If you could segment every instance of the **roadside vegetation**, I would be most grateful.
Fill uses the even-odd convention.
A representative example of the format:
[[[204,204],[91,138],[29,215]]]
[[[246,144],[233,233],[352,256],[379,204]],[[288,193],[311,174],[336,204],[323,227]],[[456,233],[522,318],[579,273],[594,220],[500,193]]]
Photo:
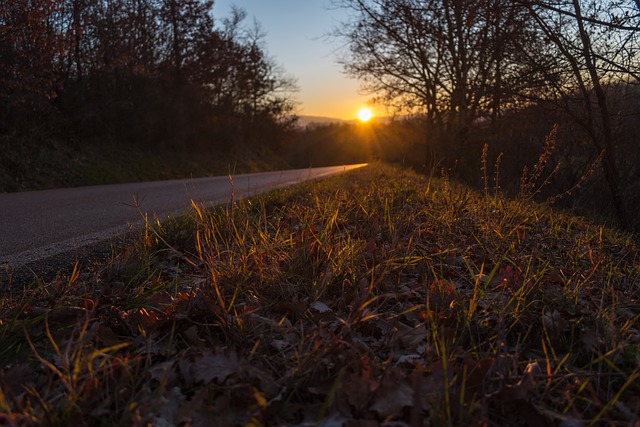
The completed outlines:
[[[233,150],[178,151],[158,147],[150,150],[135,146],[125,146],[117,144],[96,146],[76,144],[70,146],[54,141],[44,144],[29,143],[13,145],[0,153],[0,162],[4,167],[0,167],[0,192],[8,192],[62,188],[92,185],[97,185],[216,176],[222,176],[232,173],[248,173],[287,169],[291,167],[288,162],[271,149],[253,150],[243,147]]]
[[[137,242],[115,249],[109,262],[96,266],[80,259],[75,269],[47,283],[37,281],[12,292],[3,291],[0,308],[0,423],[10,425],[334,425],[489,425],[636,425],[640,416],[640,354],[639,307],[640,259],[632,236],[532,203],[527,196],[507,201],[495,187],[476,192],[443,178],[431,178],[383,165],[374,165],[345,175],[211,208],[195,201],[189,214],[161,223],[151,220]]]

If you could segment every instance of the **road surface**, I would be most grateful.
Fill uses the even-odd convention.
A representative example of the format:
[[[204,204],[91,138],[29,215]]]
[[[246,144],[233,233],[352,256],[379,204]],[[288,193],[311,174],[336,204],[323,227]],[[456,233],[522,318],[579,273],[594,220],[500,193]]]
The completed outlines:
[[[156,215],[160,218],[181,213],[188,209],[192,199],[208,203],[220,204],[230,200],[232,196],[236,198],[245,197],[308,180],[327,176],[366,166],[366,164],[304,169],[241,175],[193,179],[85,187],[53,190],[0,194],[0,266],[15,268],[95,244],[123,234],[143,224],[143,214]],[[135,208],[136,200],[140,210]]]

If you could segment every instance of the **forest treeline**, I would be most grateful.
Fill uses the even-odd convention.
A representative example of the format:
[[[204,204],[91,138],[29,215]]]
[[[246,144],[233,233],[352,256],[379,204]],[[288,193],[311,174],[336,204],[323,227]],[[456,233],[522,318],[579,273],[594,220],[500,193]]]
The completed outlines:
[[[141,178],[170,178],[231,170],[240,159],[259,168],[306,167],[381,159],[404,164],[428,172],[443,172],[490,191],[504,191],[517,197],[546,199],[611,219],[628,228],[637,228],[640,208],[640,2],[630,0],[332,0],[333,5],[349,12],[334,34],[345,48],[340,59],[347,74],[361,81],[366,92],[398,118],[387,123],[312,126],[302,129],[296,126],[295,81],[268,55],[260,26],[246,24],[246,14],[238,8],[222,19],[215,14],[214,2],[205,0],[4,0],[0,10],[0,191]],[[34,186],[33,176],[42,177]]]
[[[294,120],[291,94],[296,85],[267,53],[263,33],[258,24],[247,25],[245,11],[236,8],[224,19],[214,20],[214,2],[205,0],[3,0],[0,5],[0,164],[5,176],[5,190],[20,189],[20,179],[56,166],[46,157],[66,150],[68,158],[105,156],[119,147],[125,157],[135,152],[143,163],[148,156],[159,161],[185,159],[194,162],[224,161],[233,157],[230,153],[235,150],[259,153],[281,149]],[[60,183],[64,185],[64,177],[54,176]]]
[[[349,20],[337,28],[336,35],[348,46],[342,61],[348,74],[360,80],[373,99],[410,119],[377,127],[374,136],[368,135],[369,150],[377,150],[378,156],[453,175],[492,191],[498,188],[523,198],[552,198],[568,207],[577,203],[586,211],[611,217],[628,228],[637,227],[640,208],[640,145],[638,140],[640,119],[640,1],[631,0],[333,0],[334,5],[348,10]],[[312,130],[313,138],[336,133],[336,129]]]

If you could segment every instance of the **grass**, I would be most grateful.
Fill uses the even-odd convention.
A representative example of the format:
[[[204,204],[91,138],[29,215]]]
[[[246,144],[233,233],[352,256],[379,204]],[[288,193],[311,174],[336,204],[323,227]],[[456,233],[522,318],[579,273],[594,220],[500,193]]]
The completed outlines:
[[[4,294],[0,303],[0,421],[10,425],[388,425],[636,425],[640,416],[640,360],[639,303],[640,259],[633,237],[523,200],[512,201],[386,166],[376,165],[352,173],[212,209],[194,202],[190,215],[149,226],[137,242],[113,252],[110,262],[93,266],[82,260],[75,270],[50,282]]]
[[[108,142],[83,144],[67,144],[54,138],[43,142],[35,136],[11,137],[0,137],[0,192],[10,192],[95,185],[227,175],[230,170],[236,173],[250,173],[290,167],[282,158],[268,149],[259,150],[239,149],[237,153],[217,148],[202,152],[198,152],[157,147],[154,151],[143,147]]]

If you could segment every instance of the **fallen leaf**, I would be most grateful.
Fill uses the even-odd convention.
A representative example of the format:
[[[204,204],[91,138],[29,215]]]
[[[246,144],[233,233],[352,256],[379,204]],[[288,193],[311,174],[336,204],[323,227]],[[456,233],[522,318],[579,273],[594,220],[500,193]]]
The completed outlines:
[[[522,276],[519,271],[515,270],[513,266],[509,265],[505,267],[500,269],[498,273],[494,276],[491,282],[493,289],[508,288],[515,290],[519,288],[523,284]]]
[[[166,292],[157,293],[152,296],[147,300],[147,304],[157,309],[165,314],[170,314],[174,311],[173,302],[173,298],[170,294]]]
[[[153,420],[153,426],[171,426],[175,425],[175,420],[180,406],[185,399],[179,387],[174,387],[169,391],[165,392],[165,394],[159,398],[157,406],[158,414]]]
[[[185,338],[189,341],[189,343],[197,347],[201,347],[206,342],[200,338],[198,334],[198,330],[196,325],[193,325],[187,329],[182,333]]]
[[[115,334],[112,328],[103,325],[99,325],[96,332],[96,337],[102,346],[107,347],[115,346],[123,341]]]
[[[318,427],[344,427],[348,420],[339,414],[333,414],[321,420],[316,424]]]
[[[382,418],[386,419],[390,417],[401,415],[404,408],[412,406],[414,401],[413,396],[413,390],[408,381],[400,372],[393,370],[385,375],[380,388],[376,391],[374,401],[370,408],[373,411],[379,414]]]
[[[272,340],[270,344],[272,347],[278,351],[282,351],[289,345],[286,341],[282,340],[274,339],[276,340]]]
[[[563,416],[561,417],[560,418],[560,422],[559,426],[562,427],[584,427],[586,423],[582,420],[573,417],[567,416]]]
[[[426,339],[426,328],[423,324],[416,327],[409,326],[401,322],[396,323],[397,331],[394,337],[393,342],[410,351],[415,351],[421,343],[422,344]]]
[[[260,384],[260,390],[264,395],[268,399],[272,399],[277,396],[280,391],[280,386],[276,382],[271,372],[267,369],[262,366],[249,365],[248,372],[250,377],[258,380]]]
[[[312,303],[310,307],[320,313],[327,313],[332,311],[332,310],[328,305],[323,302],[319,301],[314,301],[316,302]]]
[[[216,348],[213,352],[206,350],[199,356],[195,358],[191,368],[195,380],[207,384],[214,380],[216,380],[221,383],[225,381],[227,377],[240,369],[240,364],[235,351],[226,351],[220,348]]]
[[[372,383],[367,374],[363,372],[361,375],[353,375],[347,378],[343,385],[342,390],[346,396],[348,403],[357,411],[362,411],[370,401]]]
[[[488,374],[494,362],[493,358],[485,358],[476,362],[473,358],[469,358],[466,362],[467,368],[467,374],[465,386],[466,390],[465,395],[467,399],[473,399],[475,396],[484,394],[484,385]],[[460,380],[462,380],[461,376]]]
[[[32,387],[36,385],[39,374],[28,362],[22,362],[22,361],[12,365],[5,366],[5,369],[0,368],[0,384],[5,383],[9,390],[20,390],[26,386]],[[0,389],[1,394],[4,390]]]
[[[149,371],[151,378],[160,382],[165,383],[169,383],[173,382],[175,376],[174,361],[170,361],[166,362],[159,363],[151,367]]]
[[[196,427],[205,427],[209,426],[224,427],[235,425],[230,420],[229,408],[231,407],[229,397],[225,396],[217,398],[211,405],[208,388],[198,388],[190,401],[183,404],[177,412],[174,425],[182,425]]]
[[[427,297],[428,307],[433,310],[437,311],[451,306],[452,302],[454,302],[458,296],[457,288],[453,283],[441,280],[437,280],[429,284],[428,288]]]

